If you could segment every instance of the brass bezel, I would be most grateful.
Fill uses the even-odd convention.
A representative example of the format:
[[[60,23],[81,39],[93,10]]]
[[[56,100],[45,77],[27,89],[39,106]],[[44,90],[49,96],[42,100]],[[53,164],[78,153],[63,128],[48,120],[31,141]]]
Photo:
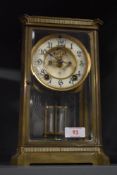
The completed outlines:
[[[78,88],[82,85],[85,80],[87,76],[90,71],[91,67],[91,59],[89,54],[85,47],[79,40],[74,37],[71,36],[67,34],[52,34],[48,35],[39,40],[33,47],[32,49],[31,56],[31,60],[32,62],[32,57],[33,55],[36,51],[38,47],[46,41],[50,39],[50,38],[54,38],[56,37],[57,39],[58,35],[60,35],[64,38],[67,38],[72,41],[76,43],[82,50],[85,56],[86,62],[86,67],[85,72],[82,78],[79,82],[74,85],[72,85],[71,87],[65,88],[63,88],[59,87],[61,88],[53,87],[51,86],[46,84],[40,80],[40,79],[36,74],[33,69],[32,64],[31,65],[31,69],[32,73],[38,81],[39,82],[44,86],[47,88],[52,89],[50,90],[61,91],[67,91],[72,90]]]

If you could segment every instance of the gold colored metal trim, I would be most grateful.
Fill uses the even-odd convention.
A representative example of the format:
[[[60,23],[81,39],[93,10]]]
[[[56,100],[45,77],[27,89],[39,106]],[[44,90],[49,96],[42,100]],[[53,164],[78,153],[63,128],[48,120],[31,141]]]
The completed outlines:
[[[12,158],[12,164],[21,165],[40,164],[56,164],[74,164],[72,163],[79,164],[80,163],[84,164],[89,163],[95,165],[105,165],[109,164],[109,160],[108,158],[103,152],[101,148],[102,147],[88,147],[90,148],[80,147],[80,148],[76,150],[76,148],[62,148],[62,151],[60,147],[46,148],[45,150],[40,148],[34,147],[21,147],[18,150],[17,154],[13,157]]]
[[[98,151],[100,150],[100,147],[82,147],[84,148],[80,147],[25,147],[23,150],[26,152],[81,152],[81,151],[86,152],[89,151],[87,152]]]
[[[51,26],[56,25],[54,26],[60,27],[62,26],[74,28],[74,27],[77,28],[97,29],[99,28],[99,26],[103,24],[102,20],[98,19],[93,20],[87,19],[71,18],[55,17],[39,16],[33,16],[25,15],[25,16],[21,18],[21,22],[26,25],[39,26]]]

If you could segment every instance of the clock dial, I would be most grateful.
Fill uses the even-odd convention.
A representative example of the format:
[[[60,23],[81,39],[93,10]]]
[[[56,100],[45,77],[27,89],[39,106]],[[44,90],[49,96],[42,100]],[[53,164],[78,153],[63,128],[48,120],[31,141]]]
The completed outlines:
[[[76,39],[68,35],[59,35],[55,34],[57,35],[50,35],[38,41],[36,45],[33,47],[32,52],[32,59],[31,66],[32,72],[33,74],[40,83],[49,88],[55,90],[62,91],[74,89],[82,84],[89,72],[91,64],[88,52],[86,50],[82,44],[81,42],[80,42]]]

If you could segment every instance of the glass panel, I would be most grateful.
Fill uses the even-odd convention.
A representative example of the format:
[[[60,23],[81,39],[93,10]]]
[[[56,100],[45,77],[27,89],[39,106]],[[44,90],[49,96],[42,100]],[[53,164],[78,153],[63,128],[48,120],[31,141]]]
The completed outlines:
[[[30,135],[31,139],[33,139],[42,138],[44,135],[44,104],[43,100],[44,102],[42,95],[37,92],[36,90],[32,89],[31,88],[31,92],[30,107],[31,105],[30,110]]]
[[[58,137],[58,139],[64,137],[65,124],[65,120],[67,115],[67,106],[46,106],[45,109],[45,136],[46,138],[49,137],[57,139]]]
[[[65,127],[79,127],[80,125],[80,107],[79,105],[80,97],[79,93],[71,93],[55,92],[49,91],[51,92],[42,91],[44,92],[39,92],[39,90],[34,87],[32,87],[31,90],[31,95],[30,104],[31,108],[30,115],[30,138],[33,139],[45,139],[50,138],[57,139],[61,138],[61,139],[65,138]]]
[[[61,92],[49,91],[46,89],[42,90],[42,85],[40,91],[40,86],[36,79],[35,79],[33,75],[32,76],[32,85],[30,95],[30,139],[35,140],[43,140],[47,139],[51,141],[54,140],[72,140],[87,139],[87,140],[91,139],[92,135],[92,125],[91,121],[92,113],[92,106],[91,83],[91,74],[90,74],[84,84],[82,88],[79,92],[71,93],[73,92]],[[32,46],[34,46],[38,41],[40,39],[46,35],[48,35],[52,33],[57,33],[58,31],[53,29],[48,29],[48,31],[40,28],[40,30],[33,30],[32,33]],[[76,37],[82,41],[85,45],[87,50],[90,52],[90,42],[88,34],[85,32],[81,32],[77,33],[74,31],[68,31],[67,34]],[[73,133],[78,133],[77,128],[81,129],[79,128],[84,127],[85,131],[85,137],[82,138],[76,137],[65,138],[65,128],[68,128],[71,133],[73,127]],[[59,30],[60,33],[64,33],[63,30]]]
[[[45,114],[45,137],[50,136],[52,135],[53,137],[55,128],[54,122],[55,118],[54,120],[54,106],[46,106],[46,107],[45,111],[46,109]]]
[[[64,135],[65,124],[65,120],[67,115],[67,106],[55,106],[55,135]]]

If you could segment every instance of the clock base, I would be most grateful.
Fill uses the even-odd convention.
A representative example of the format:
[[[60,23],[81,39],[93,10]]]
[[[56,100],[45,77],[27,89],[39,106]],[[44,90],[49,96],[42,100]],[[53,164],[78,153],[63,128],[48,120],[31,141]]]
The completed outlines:
[[[18,150],[17,154],[13,156],[11,160],[11,164],[16,165],[30,165],[49,164],[82,164],[87,165],[85,164],[98,165],[109,165],[110,163],[109,158],[104,154],[103,150],[99,147],[84,147],[72,148],[74,147],[68,148],[59,148],[61,147],[49,148],[31,147],[23,147]],[[78,150],[80,151],[75,151]],[[65,151],[62,151],[63,150]]]

